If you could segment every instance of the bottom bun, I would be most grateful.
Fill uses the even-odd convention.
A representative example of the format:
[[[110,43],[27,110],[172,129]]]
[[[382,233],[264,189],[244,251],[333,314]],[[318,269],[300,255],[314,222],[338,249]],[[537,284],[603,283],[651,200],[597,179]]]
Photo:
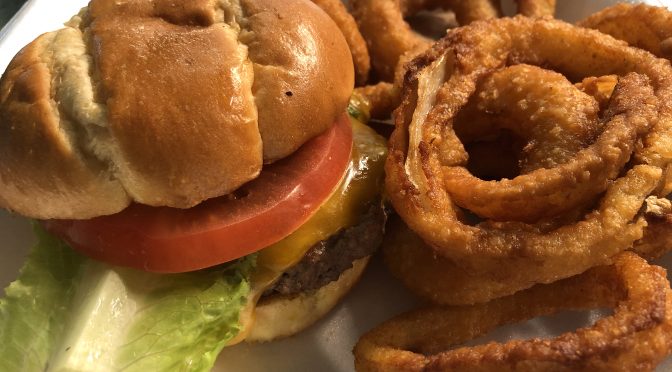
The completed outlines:
[[[361,276],[368,263],[370,256],[353,261],[353,267],[343,272],[336,281],[330,283],[311,293],[294,296],[273,296],[260,300],[254,311],[254,321],[251,329],[245,340],[249,342],[263,342],[296,334],[314,323],[331,310],[340,300],[351,289]]]

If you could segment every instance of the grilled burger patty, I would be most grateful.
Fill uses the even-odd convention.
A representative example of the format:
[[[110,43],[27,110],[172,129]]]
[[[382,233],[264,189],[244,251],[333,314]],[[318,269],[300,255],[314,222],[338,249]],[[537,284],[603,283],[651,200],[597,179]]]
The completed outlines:
[[[351,268],[354,261],[373,254],[381,244],[386,220],[386,213],[383,204],[379,202],[371,205],[358,224],[341,230],[327,239],[321,241],[312,246],[299,263],[292,267],[281,276],[272,287],[265,291],[261,298],[275,295],[292,296],[302,293],[314,291],[338,279],[341,273]]]

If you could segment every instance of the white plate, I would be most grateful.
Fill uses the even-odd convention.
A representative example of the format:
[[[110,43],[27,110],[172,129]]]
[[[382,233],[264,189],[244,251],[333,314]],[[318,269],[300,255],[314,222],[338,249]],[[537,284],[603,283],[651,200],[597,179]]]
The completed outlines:
[[[415,302],[409,294],[400,287],[399,283],[389,276],[378,260],[376,259],[353,292],[331,314],[307,331],[287,340],[259,345],[240,345],[223,350],[216,367],[216,371],[349,371],[353,369],[352,348],[361,334],[384,320],[413,306]],[[5,67],[20,48],[41,33],[58,28],[89,1],[86,0],[29,0],[14,18],[0,33],[0,71],[4,71]],[[34,243],[29,220],[12,216],[3,211],[0,216],[0,286],[4,287],[15,278],[29,248]],[[503,340],[553,336],[591,323],[601,315],[599,311],[589,312],[569,312],[550,317],[539,318],[520,324],[501,328],[480,340]],[[558,18],[575,21],[617,1],[558,0]],[[672,5],[672,0],[643,1],[653,5]],[[672,257],[668,256],[660,265],[672,269]],[[669,359],[659,370],[672,370],[672,363]],[[509,4],[505,9],[511,9],[513,5]]]

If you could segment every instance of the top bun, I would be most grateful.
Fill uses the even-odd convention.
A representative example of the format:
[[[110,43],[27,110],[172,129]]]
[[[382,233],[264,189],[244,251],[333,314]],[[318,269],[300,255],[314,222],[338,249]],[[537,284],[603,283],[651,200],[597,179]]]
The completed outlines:
[[[353,68],[348,46],[337,27],[325,13],[306,0],[94,0],[64,29],[42,35],[17,54],[0,81],[0,206],[34,218],[86,218],[119,212],[133,201],[148,205],[187,208],[209,198],[227,194],[258,175],[263,165],[291,154],[306,141],[326,130],[344,110],[353,87]]]

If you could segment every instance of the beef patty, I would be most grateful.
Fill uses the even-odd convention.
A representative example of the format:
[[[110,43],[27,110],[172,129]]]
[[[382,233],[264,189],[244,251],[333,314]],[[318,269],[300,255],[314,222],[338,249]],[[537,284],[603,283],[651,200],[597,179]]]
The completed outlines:
[[[288,270],[277,280],[275,284],[264,292],[263,297],[278,295],[291,296],[316,290],[338,279],[341,273],[351,268],[356,260],[373,254],[381,244],[383,236],[386,217],[386,212],[381,202],[372,204],[361,218],[358,224],[341,230],[332,236],[313,245],[299,263]]]

